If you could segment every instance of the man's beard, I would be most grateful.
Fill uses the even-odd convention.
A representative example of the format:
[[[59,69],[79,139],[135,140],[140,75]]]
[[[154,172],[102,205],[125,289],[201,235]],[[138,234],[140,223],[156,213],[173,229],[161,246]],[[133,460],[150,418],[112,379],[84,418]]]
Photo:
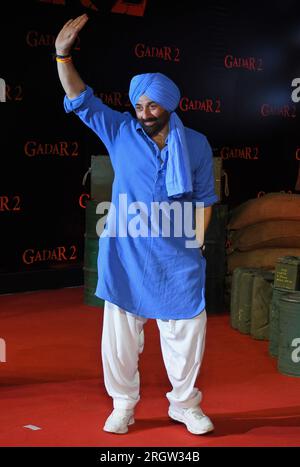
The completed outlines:
[[[170,118],[170,116],[169,112],[165,111],[160,115],[162,116],[155,118],[151,118],[143,120],[144,119],[138,119],[138,120],[146,134],[150,137],[156,136],[165,126],[168,122]],[[150,125],[146,125],[147,122],[154,122]]]

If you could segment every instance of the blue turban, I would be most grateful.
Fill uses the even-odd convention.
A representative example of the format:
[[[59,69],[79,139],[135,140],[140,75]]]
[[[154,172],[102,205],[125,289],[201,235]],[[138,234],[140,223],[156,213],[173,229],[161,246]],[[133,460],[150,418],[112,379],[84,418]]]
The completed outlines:
[[[180,119],[174,111],[178,106],[180,99],[180,91],[174,82],[166,76],[160,73],[148,73],[134,76],[130,82],[129,97],[134,108],[140,98],[143,94],[158,104],[170,113],[168,144],[168,151],[169,155],[166,170],[166,188],[169,197],[179,197],[186,193],[192,193],[192,183],[190,162],[186,140],[184,127]]]

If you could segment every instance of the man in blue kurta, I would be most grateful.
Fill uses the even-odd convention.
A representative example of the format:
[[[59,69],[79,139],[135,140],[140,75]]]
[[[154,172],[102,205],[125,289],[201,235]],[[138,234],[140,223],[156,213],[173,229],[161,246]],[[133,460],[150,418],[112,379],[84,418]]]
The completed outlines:
[[[73,112],[98,135],[105,145],[110,156],[114,172],[111,204],[104,229],[99,239],[97,296],[105,300],[102,340],[102,357],[105,387],[113,400],[114,410],[105,422],[104,431],[125,434],[134,420],[134,409],[140,398],[139,391],[140,387],[138,359],[143,349],[143,326],[149,318],[156,319],[159,328],[163,358],[173,390],[166,394],[170,404],[168,413],[171,418],[184,423],[191,433],[202,434],[213,430],[213,424],[199,407],[203,395],[194,385],[201,365],[204,349],[206,325],[205,298],[205,259],[200,248],[197,220],[200,204],[204,209],[204,231],[208,224],[211,207],[217,200],[214,188],[212,152],[206,136],[184,126],[175,111],[180,101],[180,91],[173,81],[161,73],[147,73],[133,77],[128,94],[136,114],[118,112],[105,105],[81,79],[75,69],[70,56],[70,40],[66,48],[66,41],[72,31],[76,35],[86,21],[84,15],[65,24],[56,41],[59,77],[66,92],[64,103],[66,112]]]

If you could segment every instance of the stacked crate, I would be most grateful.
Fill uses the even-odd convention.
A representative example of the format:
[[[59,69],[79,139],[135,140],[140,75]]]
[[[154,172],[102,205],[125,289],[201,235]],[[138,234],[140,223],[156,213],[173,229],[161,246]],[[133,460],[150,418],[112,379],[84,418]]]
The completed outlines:
[[[112,185],[114,174],[109,156],[92,156],[91,161],[91,200],[88,201],[86,207],[86,228],[85,239],[84,262],[84,303],[90,305],[103,307],[104,301],[95,296],[95,291],[97,286],[98,274],[97,264],[99,236],[102,232],[97,229],[97,224],[100,218],[107,214],[97,214],[97,207],[100,202],[111,202]]]

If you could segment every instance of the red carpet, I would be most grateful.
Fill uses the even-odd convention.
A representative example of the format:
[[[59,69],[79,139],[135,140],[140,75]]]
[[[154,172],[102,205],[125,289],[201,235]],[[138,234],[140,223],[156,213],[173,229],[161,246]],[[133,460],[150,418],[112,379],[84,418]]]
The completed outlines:
[[[0,296],[0,337],[6,341],[6,363],[0,363],[0,446],[189,446],[300,446],[300,378],[284,376],[277,372],[277,362],[268,355],[268,343],[254,340],[231,329],[228,315],[209,315],[206,350],[201,374],[198,379],[198,385],[204,392],[203,408],[214,422],[216,429],[210,435],[196,436],[188,433],[183,425],[170,420],[167,415],[168,404],[164,394],[170,389],[164,368],[160,351],[158,330],[155,321],[149,320],[145,327],[145,348],[140,361],[142,397],[136,411],[136,421],[127,435],[115,435],[102,432],[102,426],[111,409],[111,401],[104,391],[100,355],[102,309],[82,305],[83,288],[70,288],[54,291],[46,291]],[[34,431],[24,428],[28,424],[39,426],[42,430]]]

